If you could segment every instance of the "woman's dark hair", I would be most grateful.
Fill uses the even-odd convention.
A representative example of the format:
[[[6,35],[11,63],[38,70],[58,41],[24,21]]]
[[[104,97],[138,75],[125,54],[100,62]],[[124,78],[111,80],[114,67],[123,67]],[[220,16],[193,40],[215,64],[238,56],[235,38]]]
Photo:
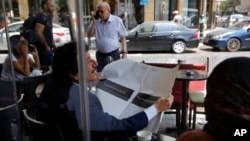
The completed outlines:
[[[18,43],[20,39],[21,36],[19,35],[14,35],[9,38],[10,40],[10,47],[12,52],[14,52],[14,50],[18,47]]]
[[[68,77],[68,72],[74,73],[72,74],[78,73],[77,62],[77,56],[76,43],[74,42],[70,42],[72,43],[68,43],[56,49],[55,52],[53,62],[53,66],[52,64],[53,70],[53,74],[56,76],[58,76],[58,79],[62,79],[62,76],[67,77]]]
[[[47,87],[47,90],[43,93],[41,97],[45,97],[43,99],[49,99],[50,106],[51,104],[56,110],[59,106],[57,105],[63,105],[67,102],[69,90],[72,84],[72,80],[69,74],[69,73],[73,74],[77,74],[78,73],[77,50],[76,46],[77,46],[76,42],[70,42],[56,49],[54,55],[52,68],[53,72],[51,78],[46,83],[45,87]],[[46,98],[46,97],[48,97],[50,98]]]
[[[48,110],[44,112],[46,116],[44,119],[48,118],[46,123],[49,123],[49,135],[52,140],[58,140],[63,138],[66,141],[74,140],[76,141],[81,138],[81,134],[78,128],[78,126],[73,113],[68,110],[66,105],[70,88],[73,84],[71,79],[69,75],[69,72],[74,74],[78,73],[77,62],[77,50],[75,42],[71,42],[59,47],[55,50],[52,68],[53,70],[52,75],[47,82],[41,95],[39,99],[43,99],[49,104],[43,104],[48,106]],[[42,106],[45,107],[47,106]]]
[[[73,74],[77,74],[78,72],[77,50],[77,46],[76,42],[69,42],[71,43],[66,43],[66,44],[62,46],[57,48],[55,51],[52,68],[53,72],[54,89],[55,88],[61,89],[62,86],[66,86],[64,87],[67,88],[71,86],[72,82],[71,77],[70,79],[69,73]],[[66,101],[68,97],[67,94],[68,91],[66,91],[63,101]],[[86,52],[88,49],[86,45],[86,47]]]
[[[207,81],[207,93],[204,105],[205,109],[206,119],[209,122],[204,126],[204,130],[208,132],[214,136],[218,140],[226,140],[226,137],[231,137],[235,131],[235,129],[246,129],[250,127],[250,72],[250,58],[246,57],[233,57],[235,58],[230,58],[223,61],[214,68]]]
[[[68,76],[68,74],[69,72],[73,74],[77,74],[78,72],[78,67],[77,54],[77,50],[76,46],[77,46],[76,42],[69,42],[71,43],[66,43],[66,44],[56,49],[54,57],[53,66],[53,71],[56,76],[58,76],[58,78],[62,78],[62,77],[64,74]],[[88,51],[88,47],[89,46],[85,45],[86,49],[86,53]]]

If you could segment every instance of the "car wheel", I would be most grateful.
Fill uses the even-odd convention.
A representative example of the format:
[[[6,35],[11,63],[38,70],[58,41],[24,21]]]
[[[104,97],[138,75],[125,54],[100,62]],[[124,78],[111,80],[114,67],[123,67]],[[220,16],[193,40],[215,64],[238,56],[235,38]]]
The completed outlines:
[[[230,39],[227,43],[227,45],[226,49],[231,52],[238,51],[239,50],[241,46],[241,42],[237,39],[235,38]]]
[[[185,51],[186,47],[186,43],[182,41],[175,41],[172,45],[172,49],[174,53],[183,53]]]

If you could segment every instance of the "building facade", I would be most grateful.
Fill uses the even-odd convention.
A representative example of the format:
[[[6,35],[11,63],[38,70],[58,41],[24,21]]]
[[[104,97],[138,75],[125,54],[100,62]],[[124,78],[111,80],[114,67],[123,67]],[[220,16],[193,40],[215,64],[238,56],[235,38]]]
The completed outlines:
[[[150,21],[163,20],[171,21],[173,18],[173,14],[171,13],[175,10],[178,10],[180,15],[183,17],[183,24],[189,27],[191,27],[195,28],[199,27],[199,23],[201,15],[204,15],[206,20],[206,24],[208,28],[214,28],[215,26],[215,17],[217,1],[215,0],[139,0],[103,0],[106,1],[111,4],[112,13],[119,16],[123,18],[122,14],[127,13],[128,17],[127,16],[128,24],[127,22],[128,29],[132,28],[133,26],[142,22]]]
[[[217,0],[103,0],[110,4],[111,8],[111,13],[115,15],[120,16],[124,21],[125,26],[129,29],[141,23],[146,21],[165,20],[169,21],[173,19],[173,14],[171,13],[175,10],[178,10],[180,15],[183,17],[183,24],[189,27],[195,28],[199,27],[200,16],[203,15],[206,17],[206,23],[208,28],[214,28],[215,24],[215,17]],[[34,13],[40,11],[40,4],[41,0],[5,0],[6,10],[7,11],[13,10],[12,18],[16,20],[23,20],[27,18],[30,13]],[[85,16],[90,16],[90,11],[96,11],[96,6],[101,0],[88,0],[84,5],[84,10]],[[69,3],[74,3],[74,1],[69,1]],[[60,0],[54,0],[55,3]],[[12,6],[9,5],[11,1]]]
[[[208,28],[214,28],[215,26],[215,19],[216,7],[217,1],[215,0],[149,0],[147,6],[146,4],[144,9],[145,13],[145,21],[160,20],[167,20],[169,21],[173,19],[173,14],[171,13],[175,10],[178,10],[180,15],[183,17],[183,24],[189,27],[193,27],[195,28],[199,27],[199,24],[200,16],[203,15],[206,17],[206,23]]]

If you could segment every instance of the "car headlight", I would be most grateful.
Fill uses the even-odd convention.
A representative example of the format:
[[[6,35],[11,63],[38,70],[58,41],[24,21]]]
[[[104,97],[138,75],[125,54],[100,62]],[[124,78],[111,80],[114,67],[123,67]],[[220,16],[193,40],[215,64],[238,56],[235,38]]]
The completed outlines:
[[[219,39],[224,37],[224,34],[220,34],[212,36],[213,39]]]

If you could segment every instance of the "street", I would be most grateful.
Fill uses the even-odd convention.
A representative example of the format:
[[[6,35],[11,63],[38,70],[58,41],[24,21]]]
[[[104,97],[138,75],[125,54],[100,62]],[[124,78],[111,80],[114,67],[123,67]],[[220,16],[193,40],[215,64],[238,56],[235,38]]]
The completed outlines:
[[[186,52],[182,54],[176,54],[168,52],[164,53],[154,53],[156,54],[148,53],[136,53],[132,54],[130,53],[128,54],[128,58],[139,62],[145,61],[144,62],[164,63],[177,63],[178,60],[186,60],[186,63],[206,63],[208,57],[209,59],[209,72],[211,72],[211,71],[218,63],[227,58],[241,56],[245,56],[250,57],[250,53],[249,52],[250,50],[244,50],[235,52],[221,51],[213,51],[211,47],[203,45],[204,44],[200,43],[199,48],[191,49],[186,50]],[[91,56],[94,57],[95,50],[90,50]]]
[[[155,54],[149,53],[130,53],[128,54],[128,58],[139,62],[145,61],[144,62],[164,63],[177,63],[178,60],[185,60],[187,64],[188,63],[204,63],[208,60],[206,59],[209,58],[209,73],[218,63],[227,58],[239,56],[245,56],[250,57],[250,53],[249,52],[250,50],[239,51],[235,52],[219,51],[212,51],[212,47],[205,46],[201,43],[200,42],[199,48],[192,49],[188,49],[182,54],[176,54],[168,52],[164,53],[153,53]],[[0,54],[0,63],[4,62],[4,57],[5,59],[6,54]],[[95,58],[95,50],[91,50],[89,51],[92,57]]]

